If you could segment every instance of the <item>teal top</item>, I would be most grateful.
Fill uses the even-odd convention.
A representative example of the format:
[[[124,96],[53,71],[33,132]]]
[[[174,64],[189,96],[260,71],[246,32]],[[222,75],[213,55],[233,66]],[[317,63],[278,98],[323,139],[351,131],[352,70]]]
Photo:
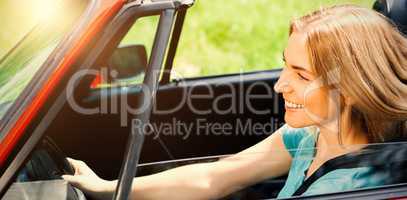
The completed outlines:
[[[294,128],[284,125],[282,129],[282,134],[284,145],[293,158],[287,179],[285,185],[278,195],[278,198],[287,198],[293,196],[296,190],[301,186],[305,179],[307,171],[314,157],[316,139],[319,133],[319,129],[310,127],[304,128]],[[318,179],[313,183],[310,186],[302,195],[313,195],[327,193],[332,193],[361,188],[371,187],[383,185],[384,182],[383,177],[379,177],[375,176],[371,167],[356,167],[358,168],[338,169],[329,172]]]

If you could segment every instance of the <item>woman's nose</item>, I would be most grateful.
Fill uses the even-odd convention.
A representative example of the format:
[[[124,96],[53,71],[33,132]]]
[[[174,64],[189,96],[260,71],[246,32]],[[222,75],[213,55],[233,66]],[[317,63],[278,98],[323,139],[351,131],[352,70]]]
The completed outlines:
[[[283,74],[279,79],[274,86],[274,88],[275,92],[280,93],[287,93],[292,91],[292,89],[288,80],[283,77],[282,78]]]

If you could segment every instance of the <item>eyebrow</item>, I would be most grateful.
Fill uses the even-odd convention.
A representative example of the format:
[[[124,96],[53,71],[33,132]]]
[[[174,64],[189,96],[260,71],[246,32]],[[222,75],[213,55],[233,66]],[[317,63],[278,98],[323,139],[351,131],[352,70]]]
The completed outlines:
[[[294,65],[290,65],[291,67],[297,70],[304,71],[312,74],[312,72],[303,67]],[[284,62],[287,62],[285,56],[285,49],[282,53],[282,57]]]

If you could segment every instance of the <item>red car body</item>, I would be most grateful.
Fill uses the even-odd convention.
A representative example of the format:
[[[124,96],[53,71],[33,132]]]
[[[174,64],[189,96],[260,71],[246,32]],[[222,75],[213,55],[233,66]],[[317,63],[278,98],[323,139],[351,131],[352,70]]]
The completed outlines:
[[[62,77],[71,66],[91,40],[115,15],[125,3],[125,0],[103,0],[97,4],[96,8],[92,11],[92,15],[89,20],[89,24],[85,29],[77,41],[72,44],[72,48],[66,53],[60,63],[56,66],[54,71],[48,80],[44,83],[42,87],[29,105],[27,105],[23,112],[15,123],[11,125],[12,127],[6,134],[5,138],[0,142],[0,166],[4,165],[5,160],[10,156],[10,152],[14,149],[16,144],[22,136],[26,128],[38,112],[38,111],[47,99],[51,92],[55,89]]]

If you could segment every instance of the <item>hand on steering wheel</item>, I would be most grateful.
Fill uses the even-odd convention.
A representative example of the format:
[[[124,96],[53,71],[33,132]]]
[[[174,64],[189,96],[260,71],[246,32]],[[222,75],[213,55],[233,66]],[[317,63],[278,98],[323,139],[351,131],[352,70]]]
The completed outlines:
[[[96,175],[96,173],[91,170],[85,162],[77,160],[71,158],[67,158],[70,163],[74,169],[74,175],[63,175],[62,178],[70,183],[74,186],[81,190],[85,193],[95,198],[100,199],[112,199],[112,196],[115,189],[115,182],[105,180]]]

